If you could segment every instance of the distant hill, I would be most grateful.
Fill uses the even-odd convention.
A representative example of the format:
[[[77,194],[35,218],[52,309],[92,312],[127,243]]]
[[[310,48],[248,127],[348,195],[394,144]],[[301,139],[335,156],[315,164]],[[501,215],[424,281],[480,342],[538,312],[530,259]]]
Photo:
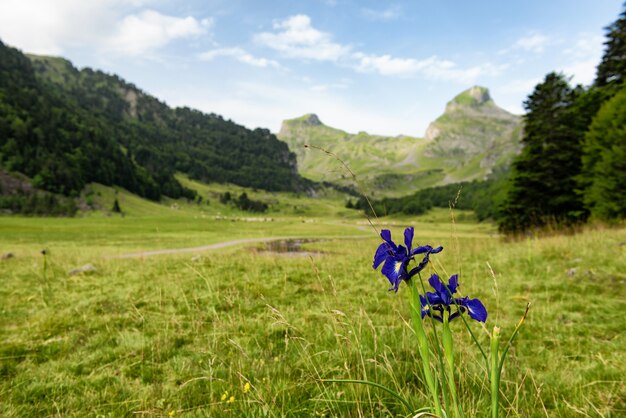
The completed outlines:
[[[290,150],[297,155],[299,171],[303,176],[316,181],[328,181],[346,185],[354,185],[349,173],[337,160],[317,150],[303,148],[305,144],[314,145],[336,153],[340,158],[348,163],[350,167],[370,189],[374,184],[376,189],[384,189],[403,190],[403,185],[423,180],[427,183],[432,182],[436,174],[427,169],[421,170],[416,167],[416,159],[426,141],[406,136],[389,137],[374,135],[363,132],[352,134],[324,125],[315,114],[309,114],[298,118],[284,121],[277,137],[289,145]]]
[[[448,103],[444,114],[430,125],[424,138],[405,136],[388,137],[364,133],[352,134],[324,125],[316,114],[309,114],[283,122],[278,138],[286,142],[297,156],[300,173],[307,178],[318,181],[322,180],[352,185],[352,179],[336,160],[319,151],[304,148],[304,143],[323,148],[334,153],[349,165],[368,191],[387,196],[398,196],[428,187],[485,178],[493,172],[506,169],[512,158],[520,150],[521,118],[507,112],[495,105],[486,88],[475,86],[461,93]]]
[[[193,197],[195,192],[182,186],[174,176],[176,172],[186,173],[191,178],[206,182],[225,182],[268,190],[300,191],[310,187],[312,183],[298,176],[295,155],[289,152],[289,148],[266,129],[250,130],[214,114],[207,114],[188,108],[172,108],[117,76],[86,68],[78,71],[67,59],[27,55],[0,42],[0,169],[23,174],[31,179],[34,187],[56,193],[75,196],[90,182],[121,186],[134,193],[156,201],[163,195],[171,197]]]

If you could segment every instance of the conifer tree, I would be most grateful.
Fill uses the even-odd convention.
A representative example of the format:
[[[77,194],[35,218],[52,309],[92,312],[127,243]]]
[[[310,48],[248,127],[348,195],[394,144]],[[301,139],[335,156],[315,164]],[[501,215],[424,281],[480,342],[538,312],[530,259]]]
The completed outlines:
[[[617,20],[607,27],[607,39],[605,43],[606,48],[600,64],[598,65],[595,85],[608,91],[611,96],[618,90],[620,85],[626,80],[626,2],[623,6],[624,9]]]
[[[117,196],[114,201],[113,207],[112,208],[112,212],[115,213],[122,213],[122,211],[118,201]]]
[[[536,86],[534,91],[524,103],[526,110],[522,152],[513,163],[513,170],[509,192],[503,208],[503,218],[499,220],[500,229],[506,232],[520,232],[536,226],[571,224],[585,219],[586,215],[581,196],[577,192],[577,177],[580,172],[581,160],[581,143],[586,124],[577,111],[576,100],[583,92],[578,88],[572,89],[564,75],[553,72],[547,75],[544,81]]]
[[[584,202],[594,218],[609,221],[622,219],[626,218],[626,86],[621,91],[603,105],[593,120],[584,140],[583,147],[584,154],[582,158],[583,165],[581,178],[584,189]]]

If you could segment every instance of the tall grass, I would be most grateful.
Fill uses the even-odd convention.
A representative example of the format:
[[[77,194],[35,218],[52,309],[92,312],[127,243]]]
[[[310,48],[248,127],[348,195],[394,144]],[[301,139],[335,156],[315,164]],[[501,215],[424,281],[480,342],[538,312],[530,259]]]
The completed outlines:
[[[409,312],[403,296],[388,292],[386,279],[371,269],[371,257],[379,241],[372,233],[372,239],[339,239],[307,244],[307,249],[323,251],[323,255],[304,257],[269,255],[244,247],[205,253],[193,262],[190,255],[126,260],[95,258],[99,248],[86,237],[77,237],[76,247],[64,246],[50,251],[43,269],[44,257],[36,251],[46,242],[24,242],[15,258],[0,261],[0,416],[122,416],[134,414],[153,416],[405,416],[404,407],[390,395],[373,387],[327,383],[327,379],[364,379],[379,382],[399,392],[414,405],[426,405],[430,398],[418,372],[419,356],[409,328]],[[460,226],[452,238],[448,227],[436,224],[416,230],[416,242],[442,244],[448,248],[433,261],[440,272],[444,265],[461,272],[463,293],[478,297],[491,309],[486,329],[478,329],[477,338],[488,347],[488,329],[496,319],[504,335],[510,334],[529,300],[534,307],[511,350],[501,378],[501,417],[620,416],[626,414],[624,303],[626,292],[625,230],[592,230],[569,237],[557,236],[507,243],[485,233]],[[459,323],[453,322],[456,355],[465,368],[456,377],[463,409],[468,417],[489,415],[489,385],[484,363]],[[67,271],[86,261],[94,262],[98,271],[88,275],[68,276]],[[3,250],[12,244],[11,224],[5,222],[1,241]],[[32,224],[18,222],[20,228],[41,228],[34,219]],[[317,225],[308,225],[312,236]],[[297,223],[304,232],[308,224]]]

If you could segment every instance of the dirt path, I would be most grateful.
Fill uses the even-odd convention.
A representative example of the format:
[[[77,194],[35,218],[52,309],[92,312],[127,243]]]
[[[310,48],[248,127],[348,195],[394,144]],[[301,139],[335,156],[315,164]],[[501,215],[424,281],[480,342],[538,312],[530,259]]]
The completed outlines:
[[[128,253],[105,257],[111,259],[141,258],[154,256],[187,253],[194,253],[225,248],[242,244],[262,243],[285,240],[317,240],[340,239],[349,239],[370,238],[366,235],[356,235],[352,236],[343,236],[307,237],[282,236],[272,237],[246,238],[193,247],[170,249],[153,250]]]
[[[167,255],[183,253],[201,252],[229,247],[241,244],[256,243],[260,243],[283,240],[290,239],[306,239],[299,237],[262,237],[260,238],[250,238],[227,241],[206,245],[193,247],[170,249],[152,250],[121,254],[107,257],[111,259],[139,258],[162,255]]]

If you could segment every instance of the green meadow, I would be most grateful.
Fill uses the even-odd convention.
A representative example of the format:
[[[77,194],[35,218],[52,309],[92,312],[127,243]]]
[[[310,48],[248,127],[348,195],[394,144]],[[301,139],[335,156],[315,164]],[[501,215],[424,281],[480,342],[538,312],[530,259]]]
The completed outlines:
[[[0,416],[80,416],[183,416],[192,417],[407,416],[401,404],[386,393],[369,386],[329,383],[327,379],[365,379],[389,386],[417,405],[428,405],[429,397],[421,377],[417,344],[410,327],[406,287],[388,293],[389,281],[370,266],[379,240],[376,231],[384,227],[399,241],[405,226],[415,226],[417,243],[445,246],[421,276],[425,279],[435,270],[443,277],[460,272],[461,294],[481,298],[490,313],[486,325],[471,321],[473,330],[487,350],[489,332],[497,324],[508,337],[530,301],[530,313],[510,351],[502,376],[501,417],[616,417],[626,415],[626,321],[626,230],[593,227],[576,234],[505,241],[491,225],[474,223],[471,214],[439,210],[418,218],[373,219],[374,228],[354,211],[344,210],[342,198],[330,196],[319,201],[296,196],[256,194],[250,189],[251,196],[274,200],[275,211],[258,215],[245,214],[211,200],[207,206],[170,202],[160,206],[117,192],[125,216],[105,216],[101,211],[73,219],[0,217],[0,252],[15,255],[0,262]],[[459,366],[457,379],[466,417],[480,417],[489,415],[489,386],[485,364],[460,320],[452,323]],[[264,242],[250,240],[288,237],[304,239],[300,252],[279,252]],[[114,197],[113,191],[95,184],[95,194],[107,208]],[[186,248],[188,252],[123,258],[143,251]],[[67,272],[90,262],[96,270],[72,276]],[[198,251],[189,248],[246,239]]]

